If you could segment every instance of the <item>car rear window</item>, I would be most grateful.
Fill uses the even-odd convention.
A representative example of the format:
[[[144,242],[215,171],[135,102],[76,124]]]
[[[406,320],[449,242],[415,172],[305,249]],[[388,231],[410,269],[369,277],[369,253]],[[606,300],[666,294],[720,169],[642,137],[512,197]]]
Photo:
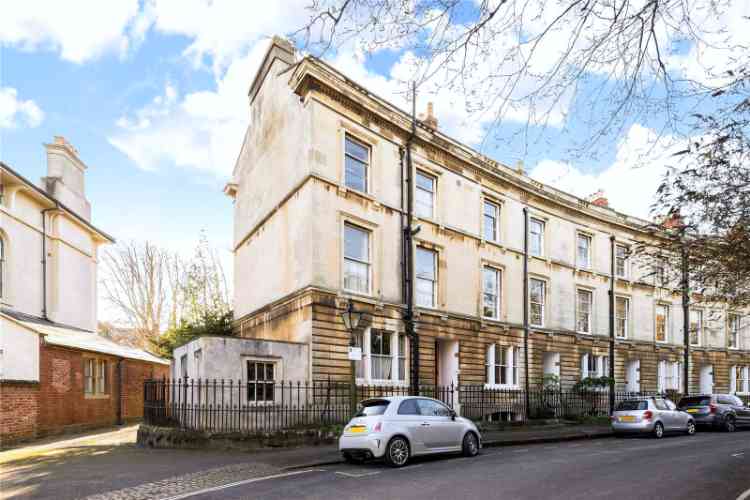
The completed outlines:
[[[700,396],[702,397],[690,397],[682,398],[677,406],[682,407],[707,406],[709,406],[711,402],[711,398],[708,396],[704,396],[706,397]]]
[[[645,410],[649,407],[647,401],[641,400],[632,400],[630,401],[624,401],[618,404],[615,411],[626,411]]]
[[[366,401],[362,403],[362,407],[359,412],[355,415],[356,417],[375,416],[384,414],[390,402],[386,400],[375,400],[373,401]]]

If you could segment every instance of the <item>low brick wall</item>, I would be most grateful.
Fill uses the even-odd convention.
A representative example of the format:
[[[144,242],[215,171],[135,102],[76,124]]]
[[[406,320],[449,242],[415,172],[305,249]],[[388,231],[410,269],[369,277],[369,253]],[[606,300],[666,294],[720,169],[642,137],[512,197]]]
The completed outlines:
[[[0,448],[18,442],[33,439],[37,436],[37,422],[39,410],[40,384],[35,382],[13,381],[0,381]]]
[[[141,424],[137,434],[137,444],[144,447],[155,448],[209,449],[226,449],[246,451],[268,448],[326,445],[336,443],[341,432],[341,427],[335,426],[330,428],[289,430],[255,434],[223,433],[214,433],[203,431],[194,431],[168,427],[160,427]]]

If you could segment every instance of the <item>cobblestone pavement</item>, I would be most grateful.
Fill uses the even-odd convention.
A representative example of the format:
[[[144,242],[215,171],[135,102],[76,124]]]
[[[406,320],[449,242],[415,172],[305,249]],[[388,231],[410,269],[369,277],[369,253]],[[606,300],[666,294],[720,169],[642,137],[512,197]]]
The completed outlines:
[[[121,489],[109,492],[88,496],[85,500],[138,500],[161,499],[242,480],[270,475],[279,471],[281,469],[265,464],[256,462],[235,464],[194,473],[177,476],[128,488]]]

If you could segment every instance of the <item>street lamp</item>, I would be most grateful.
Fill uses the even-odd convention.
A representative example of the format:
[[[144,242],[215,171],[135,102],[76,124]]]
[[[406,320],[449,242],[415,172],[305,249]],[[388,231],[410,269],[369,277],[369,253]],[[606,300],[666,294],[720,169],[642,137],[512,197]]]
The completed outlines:
[[[362,316],[362,313],[354,310],[351,300],[348,303],[347,309],[340,314],[348,331],[350,332],[351,336],[350,344],[354,346],[354,337],[353,335],[359,324],[360,320]]]
[[[360,322],[363,313],[354,310],[353,304],[351,300],[349,300],[346,310],[341,313],[344,324],[350,334],[350,340],[349,344],[352,348],[356,346],[354,334]],[[350,407],[352,415],[354,415],[357,407],[356,384],[356,371],[355,360],[350,349],[349,357],[350,361],[351,374],[350,381]]]

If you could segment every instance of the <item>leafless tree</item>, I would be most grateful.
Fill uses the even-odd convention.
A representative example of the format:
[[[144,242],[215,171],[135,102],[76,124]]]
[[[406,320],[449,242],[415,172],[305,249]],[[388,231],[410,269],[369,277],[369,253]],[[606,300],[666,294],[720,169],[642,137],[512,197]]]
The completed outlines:
[[[522,134],[524,147],[541,138],[546,127],[553,123],[564,131],[571,123],[577,130],[568,136],[571,152],[594,152],[603,138],[618,137],[625,126],[636,121],[650,122],[658,115],[662,130],[686,134],[684,117],[709,92],[726,77],[725,69],[737,63],[736,57],[747,60],[747,47],[728,36],[727,22],[738,22],[730,8],[744,0],[483,0],[472,2],[461,0],[311,0],[309,22],[290,35],[305,49],[320,57],[345,47],[368,54],[390,49],[411,54],[412,71],[402,78],[415,81],[421,92],[438,92],[446,89],[462,97],[469,119],[489,122],[488,135],[510,117],[525,116],[525,122],[512,137],[503,136],[511,143]],[[711,59],[717,53],[723,56],[721,62]],[[706,61],[700,57],[710,51]]]
[[[208,316],[219,316],[229,313],[231,309],[231,299],[224,272],[217,254],[202,234],[193,256],[186,258],[147,242],[133,242],[121,243],[113,250],[105,252],[103,257],[104,271],[102,282],[105,298],[120,315],[119,322],[125,325],[127,329],[116,327],[105,328],[115,337],[133,336],[127,343],[147,348],[165,330],[178,328],[185,323],[196,323]]]
[[[146,344],[148,340],[158,335],[162,327],[164,316],[170,295],[170,284],[168,272],[170,264],[176,262],[176,258],[164,250],[149,242],[140,243],[132,242],[120,243],[115,249],[104,252],[103,259],[105,273],[102,282],[105,298],[117,311],[127,325],[131,328],[139,343]]]

